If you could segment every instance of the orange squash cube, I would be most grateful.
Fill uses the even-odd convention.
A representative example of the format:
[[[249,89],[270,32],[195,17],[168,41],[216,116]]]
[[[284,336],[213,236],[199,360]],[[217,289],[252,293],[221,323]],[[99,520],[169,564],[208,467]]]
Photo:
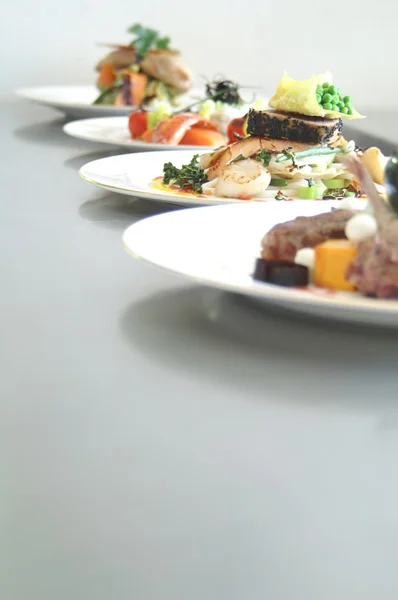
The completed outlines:
[[[356,247],[349,240],[343,239],[332,239],[320,244],[315,247],[315,258],[314,281],[316,286],[329,288],[338,290],[351,291],[356,290],[355,286],[345,279],[345,275],[347,268],[355,257],[357,253]]]

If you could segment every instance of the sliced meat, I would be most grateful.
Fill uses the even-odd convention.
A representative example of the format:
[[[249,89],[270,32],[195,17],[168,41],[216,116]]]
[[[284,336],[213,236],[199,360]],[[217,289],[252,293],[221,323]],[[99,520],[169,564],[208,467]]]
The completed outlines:
[[[100,61],[96,66],[96,70],[99,71],[101,70],[105,63],[111,63],[116,70],[127,68],[133,64],[135,60],[135,50],[131,47],[125,47],[121,46],[111,52]]]
[[[166,49],[151,49],[140,63],[141,70],[148,76],[161,81],[165,84],[173,88],[179,92],[184,92],[188,91],[192,84],[192,75],[181,59],[178,53],[174,51]]]
[[[371,238],[361,241],[358,245],[358,254],[346,271],[346,278],[357,287],[362,294],[373,296],[380,298],[398,298],[398,263],[393,261],[388,247],[384,242],[382,236],[378,236],[375,238]]]
[[[276,139],[267,139],[255,136],[248,136],[248,137],[233,143],[228,146],[222,151],[216,151],[217,160],[206,163],[211,165],[207,173],[209,181],[219,176],[225,166],[233,160],[239,157],[248,158],[263,150],[271,152],[279,153],[288,148],[294,152],[297,152],[311,148],[311,144],[299,143]]]
[[[280,112],[273,110],[257,111],[253,109],[249,111],[247,125],[247,132],[252,135],[280,139],[295,141],[318,145],[329,144],[337,141],[342,129],[342,119],[325,119],[318,117],[312,117]]]
[[[151,141],[155,143],[164,144],[178,145],[186,133],[190,128],[195,126],[210,129],[215,131],[219,130],[217,124],[194,113],[179,113],[170,118],[160,122],[153,128],[151,136]]]
[[[346,239],[345,227],[348,220],[358,211],[354,211],[346,209],[337,209],[337,210],[310,217],[299,217],[294,220],[279,224],[274,227],[264,236],[261,246],[261,258],[269,260],[278,260],[293,261],[298,250],[302,248],[313,247],[329,239]]]

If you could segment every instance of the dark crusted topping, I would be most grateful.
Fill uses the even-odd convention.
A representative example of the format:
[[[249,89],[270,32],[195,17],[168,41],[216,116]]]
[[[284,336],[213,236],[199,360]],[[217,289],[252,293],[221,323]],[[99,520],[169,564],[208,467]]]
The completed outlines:
[[[342,129],[342,119],[324,119],[317,117],[309,117],[292,113],[285,113],[277,111],[258,111],[251,109],[248,114],[247,129],[248,134],[277,139],[284,139],[311,144],[326,144],[338,137]]]

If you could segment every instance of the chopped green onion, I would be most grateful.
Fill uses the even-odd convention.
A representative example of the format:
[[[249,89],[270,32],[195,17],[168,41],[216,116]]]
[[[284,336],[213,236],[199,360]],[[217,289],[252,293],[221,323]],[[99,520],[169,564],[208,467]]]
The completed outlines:
[[[347,180],[340,178],[334,178],[336,179],[322,180],[327,189],[342,189],[347,187]]]
[[[300,186],[298,190],[300,199],[311,200],[316,199],[322,197],[326,186],[320,184],[316,185],[312,186]]]
[[[284,179],[272,178],[271,179],[270,184],[271,186],[280,187],[285,187],[288,185],[288,181]]]
[[[348,143],[346,147],[331,148],[327,146],[321,146],[299,152],[295,153],[294,156],[295,160],[299,159],[306,158],[310,156],[317,156],[334,154],[341,153],[347,153],[351,151]],[[284,162],[291,159],[291,156],[284,154],[280,154],[276,159],[276,163]]]

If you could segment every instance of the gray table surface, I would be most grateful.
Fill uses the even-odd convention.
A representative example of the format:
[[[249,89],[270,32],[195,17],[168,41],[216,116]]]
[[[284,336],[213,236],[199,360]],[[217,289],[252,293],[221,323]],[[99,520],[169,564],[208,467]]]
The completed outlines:
[[[19,102],[1,106],[1,163],[0,273],[1,339],[0,416],[0,599],[10,600],[396,600],[398,596],[398,423],[397,370],[398,340],[396,332],[340,326],[258,308],[240,298],[195,286],[131,259],[121,248],[121,232],[133,221],[167,209],[163,206],[107,193],[82,182],[75,171],[87,161],[108,154],[106,148],[68,138],[61,131],[62,117],[50,110]],[[391,127],[381,128],[373,133],[391,134]]]

